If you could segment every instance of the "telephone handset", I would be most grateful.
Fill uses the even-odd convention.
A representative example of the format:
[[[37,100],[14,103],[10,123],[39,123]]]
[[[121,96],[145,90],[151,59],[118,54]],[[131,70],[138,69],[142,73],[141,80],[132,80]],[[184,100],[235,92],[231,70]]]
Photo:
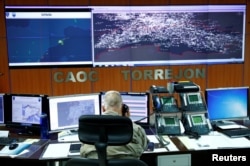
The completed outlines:
[[[180,121],[178,117],[168,116],[159,116],[157,119],[157,133],[160,135],[179,135],[183,133],[184,132],[184,128],[181,121]]]
[[[129,111],[129,107],[125,104],[123,104],[122,107],[122,116],[123,116],[127,115],[125,114],[130,112],[127,111]]]
[[[153,85],[151,86],[150,87],[150,92],[153,93],[168,93],[168,91],[166,87],[162,86],[159,86]]]
[[[192,92],[190,93],[180,93],[179,96],[180,94],[181,107],[183,111],[205,111],[207,110],[206,105],[203,100],[200,92]]]
[[[158,95],[153,95],[153,104],[156,111],[161,112],[178,112],[179,110],[178,106],[177,105],[176,99],[172,96],[163,96],[159,97]]]
[[[154,109],[156,112],[160,112],[161,110],[162,105],[161,104],[160,99],[158,95],[153,95],[152,97]]]
[[[205,113],[200,113],[198,114],[185,114],[184,117],[183,122],[185,129],[186,133],[196,133],[200,135],[208,134],[212,129],[210,122],[205,116]]]

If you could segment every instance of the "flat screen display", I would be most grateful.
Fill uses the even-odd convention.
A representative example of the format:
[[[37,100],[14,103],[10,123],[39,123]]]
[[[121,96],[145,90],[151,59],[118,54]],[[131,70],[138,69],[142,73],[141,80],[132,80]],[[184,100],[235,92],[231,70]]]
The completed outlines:
[[[40,124],[40,116],[42,113],[42,98],[39,96],[35,97],[25,96],[12,96],[12,122],[17,123],[36,124]]]
[[[9,66],[49,66],[54,65],[58,66],[65,65],[92,65],[91,40],[91,13],[90,9],[82,7],[66,6],[6,6],[5,10],[7,42]]]
[[[34,132],[39,132],[40,126],[40,118],[41,114],[45,113],[46,115],[48,112],[48,104],[47,95],[33,94],[6,94],[5,100],[4,102],[6,107],[5,108],[5,116],[6,126],[9,127],[17,128],[21,134],[31,134]]]
[[[4,123],[4,95],[6,94],[1,94],[0,92],[0,125],[3,125]]]
[[[206,89],[205,94],[206,102],[207,104],[208,118],[212,121],[228,120],[247,119],[249,118],[249,87],[225,87],[223,88]]]
[[[127,92],[122,92],[120,93],[124,104],[128,105],[130,113],[130,117],[132,121],[142,126],[143,127],[149,127],[150,110],[149,109],[149,93],[145,93]],[[101,93],[101,98],[102,102],[100,103],[103,103],[103,98],[105,94],[106,93]]]
[[[65,130],[73,130],[78,129],[79,119],[80,115],[100,115],[100,97],[99,93],[94,93],[92,94],[83,94],[71,95],[57,96],[53,96],[49,97],[49,120],[50,132],[59,132]]]
[[[246,5],[205,5],[183,6],[180,5],[176,6],[113,6],[93,7],[92,13],[93,25],[93,66],[124,66],[157,65],[201,64],[216,63],[242,63],[244,59],[245,31],[246,9]]]

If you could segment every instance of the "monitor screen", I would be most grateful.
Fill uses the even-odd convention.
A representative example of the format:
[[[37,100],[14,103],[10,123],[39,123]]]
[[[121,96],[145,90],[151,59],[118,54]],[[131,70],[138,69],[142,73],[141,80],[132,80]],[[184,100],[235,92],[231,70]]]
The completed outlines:
[[[59,132],[65,130],[74,130],[78,129],[79,117],[82,115],[100,115],[100,97],[99,93],[94,93],[92,94],[80,94],[72,95],[56,96],[52,96],[48,98],[49,100],[49,124],[50,128],[49,132]]]
[[[54,65],[58,66],[65,65],[92,65],[91,40],[91,10],[83,7],[65,6],[5,6],[5,10],[7,42],[9,66],[49,66]]]
[[[196,64],[227,63],[240,63],[244,62],[245,29],[246,11],[246,5],[182,5],[174,6],[105,6],[93,7],[92,11],[93,27],[93,52],[93,66],[120,66],[163,65]]]
[[[3,125],[5,123],[4,118],[4,95],[6,94],[1,94],[0,92],[0,125]]]
[[[222,88],[206,89],[205,93],[205,97],[207,105],[208,117],[211,121],[230,120],[245,119],[249,117],[249,87],[230,87],[226,88]]]
[[[132,121],[142,126],[143,127],[149,127],[150,122],[149,121],[150,116],[149,103],[149,93],[145,93],[127,92],[121,92],[121,96],[124,104],[128,105],[130,113],[130,117]],[[105,94],[106,93],[101,93],[101,99],[103,102],[103,98]]]
[[[5,105],[6,105],[5,109],[6,119],[6,126],[15,127],[22,130],[18,131],[19,132],[29,132],[31,133],[37,129],[37,131],[40,127],[40,117],[42,113],[48,113],[48,106],[47,97],[46,95],[24,94],[6,94],[6,100]]]
[[[189,101],[192,102],[197,102],[198,100],[198,96],[196,95],[189,95]]]
[[[165,124],[168,125],[173,126],[171,125],[176,125],[176,122],[175,117],[164,117]]]
[[[198,124],[202,124],[203,123],[203,119],[201,115],[195,115],[191,116],[192,118],[193,125],[194,123],[195,125]]]
[[[161,103],[164,105],[171,105],[175,104],[175,98],[174,97],[170,97],[162,96],[161,99]]]
[[[196,92],[194,93],[187,93],[187,99],[189,104],[198,104],[204,102],[202,100],[201,93],[200,92]]]

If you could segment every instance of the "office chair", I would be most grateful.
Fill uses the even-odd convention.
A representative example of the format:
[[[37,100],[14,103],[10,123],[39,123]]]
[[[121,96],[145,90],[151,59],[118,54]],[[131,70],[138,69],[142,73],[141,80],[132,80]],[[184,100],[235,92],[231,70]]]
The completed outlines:
[[[116,146],[120,145],[124,145],[128,143],[132,140],[133,134],[133,126],[132,122],[130,118],[120,116],[104,115],[82,115],[79,119],[79,127],[78,132],[79,140],[83,143],[95,145],[97,151],[98,159],[78,158],[74,158],[70,159],[66,162],[66,166],[147,166],[147,164],[142,161],[138,159],[120,159],[122,158],[117,159],[113,158],[114,159],[107,159],[107,146],[109,145]]]

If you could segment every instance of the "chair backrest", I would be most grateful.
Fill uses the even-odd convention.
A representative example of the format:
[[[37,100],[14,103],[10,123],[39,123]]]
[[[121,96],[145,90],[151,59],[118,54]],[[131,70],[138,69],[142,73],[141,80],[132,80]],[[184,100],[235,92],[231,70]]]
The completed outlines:
[[[78,130],[79,140],[83,143],[95,145],[98,155],[98,159],[74,158],[71,159],[67,162],[68,166],[85,166],[83,165],[92,166],[113,166],[117,165],[122,166],[128,166],[129,163],[132,166],[147,166],[147,164],[142,161],[138,159],[107,159],[107,146],[109,145],[116,146],[120,145],[124,145],[128,143],[132,140],[133,134],[133,124],[130,118],[125,117],[121,116],[105,115],[82,115],[79,119],[79,128]]]
[[[79,127],[78,132],[79,136],[79,140],[84,143],[91,144],[100,143],[104,143],[108,145],[123,145],[128,143],[132,140],[133,134],[133,126],[132,122],[129,118],[121,116],[103,115],[81,115],[79,119]]]

